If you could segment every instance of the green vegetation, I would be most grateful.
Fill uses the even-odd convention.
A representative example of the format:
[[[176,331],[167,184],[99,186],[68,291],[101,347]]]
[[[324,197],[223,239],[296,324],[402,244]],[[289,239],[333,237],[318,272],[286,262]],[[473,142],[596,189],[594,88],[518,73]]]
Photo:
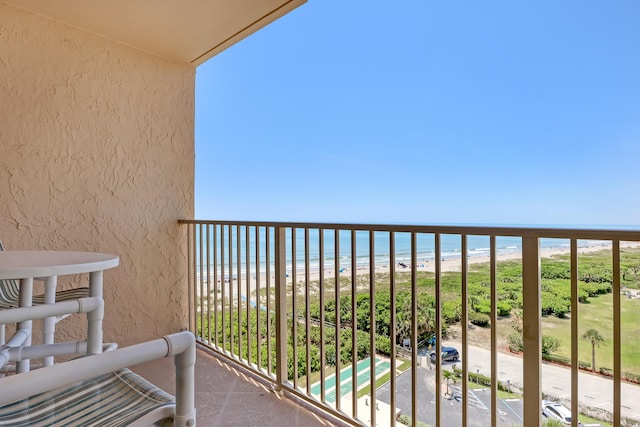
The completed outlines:
[[[411,416],[410,416],[406,414],[402,414],[397,418],[398,423],[408,426],[409,426],[413,425]],[[431,425],[420,421],[417,421],[417,426],[420,427],[431,427]]]
[[[578,309],[579,327],[580,332],[578,347],[580,366],[584,369],[591,369],[592,345],[580,337],[589,329],[598,330],[604,339],[597,351],[598,355],[596,371],[603,369],[605,373],[613,367],[613,296],[609,294],[591,299],[590,304],[580,304]],[[640,300],[622,297],[621,302],[621,329],[623,337],[633,337],[633,339],[623,339],[621,345],[621,357],[623,376],[636,381],[640,382]],[[561,319],[547,316],[543,321],[543,333],[552,335],[559,340],[560,346],[554,353],[554,357],[561,358],[568,363],[571,355],[571,326],[570,319]]]
[[[446,390],[445,394],[450,396],[449,385],[451,383],[455,384],[456,380],[456,376],[454,372],[447,370],[443,370],[442,375],[445,381],[446,385]]]
[[[218,314],[217,322],[218,332],[216,337],[214,318],[203,329],[198,318],[199,329],[204,337],[210,333],[207,327],[211,328],[212,342],[228,351],[241,357],[262,368],[275,370],[276,364],[275,316],[271,315],[268,320],[266,313],[250,307],[248,323],[245,306],[240,317],[240,327],[238,327],[238,313],[234,311],[231,318],[228,311]],[[310,325],[309,342],[310,353],[307,362],[307,336],[304,324],[299,324],[295,346],[297,354],[297,378],[319,372],[324,363],[325,368],[335,367],[338,360],[337,350],[339,347],[339,360],[342,367],[356,360],[360,360],[370,355],[370,333],[360,330],[356,330],[356,357],[352,353],[352,328],[341,329],[338,337],[334,326],[325,325],[323,338],[319,325]],[[295,375],[294,366],[294,340],[292,334],[288,334],[288,378],[293,379]],[[389,354],[391,346],[389,337],[376,334],[376,354]],[[293,320],[288,319],[288,330],[292,330]],[[271,348],[271,360],[269,360],[269,348]],[[309,363],[310,372],[306,371]],[[266,327],[270,323],[269,331]],[[252,331],[248,335],[247,330]],[[223,327],[223,316],[225,322]]]
[[[468,384],[472,384],[476,387],[482,386],[483,387],[491,387],[491,378],[485,375],[478,373],[468,372],[467,378]],[[500,381],[497,381],[497,387],[498,391],[503,393],[509,397],[512,397],[517,394],[510,391],[506,385]],[[444,371],[442,376],[447,372],[452,375],[458,380],[462,380],[462,370],[458,368],[454,367],[453,371]]]
[[[390,354],[391,317],[390,308],[391,296],[389,290],[379,290],[375,295],[375,329],[377,336],[377,340],[381,340],[379,352],[386,355]],[[423,292],[417,296],[417,315],[418,341],[428,338],[434,333],[435,323],[435,298]],[[395,293],[396,313],[396,335],[393,340],[397,343],[401,343],[403,339],[411,337],[411,295],[409,291],[402,290]],[[340,312],[337,319],[336,315],[334,298],[324,303],[324,319],[326,323],[334,324],[338,321],[343,328],[350,328],[352,324],[352,304],[351,295],[340,297]],[[359,293],[356,299],[356,329],[367,334],[371,331],[370,310],[370,297],[368,293]],[[313,302],[310,309],[311,317],[314,321],[320,321],[320,302]],[[455,321],[451,318],[449,322]]]
[[[588,329],[582,336],[582,338],[591,343],[592,349],[592,372],[595,372],[595,348],[600,346],[600,344],[604,342],[604,339],[598,330],[594,329]]]
[[[588,424],[598,424],[602,427],[612,427],[612,424],[608,422],[581,414],[580,413],[579,419],[582,423],[583,425]]]
[[[307,375],[317,380],[322,365],[328,373],[338,362],[343,366],[370,355],[370,333],[374,330],[375,354],[389,355],[393,346],[412,336],[412,299],[410,273],[401,271],[395,275],[395,293],[390,295],[390,274],[377,273],[375,279],[373,325],[368,276],[360,275],[357,279],[358,291],[353,312],[350,290],[336,294],[335,285],[330,278],[324,285],[314,281],[310,287],[313,291],[307,301],[304,294],[290,289],[288,329],[292,331],[294,318],[304,318],[308,309],[314,322],[309,327],[309,338],[304,321],[297,323],[297,334],[288,333],[288,376],[291,380],[296,374],[302,383]],[[585,360],[592,360],[591,368],[607,374],[612,366],[612,263],[610,250],[579,255],[578,298],[579,331],[584,334],[591,329],[598,331],[602,339],[584,338],[579,348],[581,367],[590,366]],[[211,329],[212,341],[226,350],[239,355],[262,368],[276,370],[275,316],[251,307],[247,321],[247,308],[243,306],[239,324],[236,309],[230,314],[227,307],[218,314],[218,334],[214,332],[213,319],[201,328],[201,335],[207,337]],[[545,359],[564,363],[570,355],[570,341],[571,293],[569,255],[563,255],[541,260],[541,296],[544,333],[542,347]],[[500,319],[508,318],[513,327],[507,341],[514,350],[521,351],[522,305],[522,267],[520,261],[505,261],[497,264],[497,310]],[[490,277],[488,264],[470,264],[467,279],[469,321],[480,328],[490,328]],[[435,280],[434,273],[418,272],[416,303],[418,341],[429,338],[436,332]],[[440,290],[443,335],[447,336],[450,326],[460,322],[462,310],[461,287],[462,278],[460,272],[446,272],[441,275]],[[621,286],[633,289],[640,289],[640,249],[622,249],[621,254]],[[622,335],[640,337],[640,300],[622,298]],[[640,340],[634,339],[622,342],[622,363],[625,377],[640,379]],[[391,298],[395,303],[396,332],[392,333]],[[351,289],[350,277],[341,277],[341,289]],[[599,367],[594,364],[593,353],[599,344]],[[296,298],[296,314],[291,310],[293,298]],[[322,337],[319,326],[322,318],[325,323]],[[352,354],[352,342],[356,340],[356,354]],[[299,362],[294,368],[294,348]],[[309,342],[309,355],[307,355],[307,337]]]

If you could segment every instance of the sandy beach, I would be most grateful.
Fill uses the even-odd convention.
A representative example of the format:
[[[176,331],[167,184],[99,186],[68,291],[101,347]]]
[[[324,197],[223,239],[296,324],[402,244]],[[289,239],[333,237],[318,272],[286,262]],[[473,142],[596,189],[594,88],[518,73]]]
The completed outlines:
[[[240,290],[242,295],[254,295],[257,285],[255,274],[250,278],[247,290],[246,272],[244,267],[240,275]],[[461,256],[442,259],[440,263],[441,272],[450,272],[461,271]],[[540,258],[549,258],[555,255],[570,254],[570,247],[558,247],[556,248],[540,248]],[[611,250],[611,244],[604,243],[587,246],[578,247],[578,253],[582,254],[606,250]],[[287,271],[287,285],[293,284],[294,279],[297,284],[304,285],[306,278],[303,270],[299,268],[295,275],[292,271]],[[422,271],[435,272],[436,261],[423,259],[418,261],[416,271]],[[261,290],[268,286],[273,290],[275,284],[275,276],[272,270],[268,281],[265,273],[261,273],[259,282]],[[509,260],[518,260],[522,258],[520,250],[509,253],[500,254],[496,256],[498,262]],[[230,287],[233,295],[238,295],[237,272],[235,268],[231,285],[226,279],[224,284],[227,295]],[[489,263],[490,259],[489,255],[474,255],[467,258],[469,264]],[[375,273],[388,274],[391,269],[389,264],[375,265]],[[320,279],[320,271],[316,269],[309,273],[309,282],[317,284]],[[324,268],[324,280],[330,280],[335,278],[335,268]],[[403,262],[403,266],[395,265],[396,272],[407,273],[411,271],[411,265]],[[369,266],[359,266],[356,270],[356,276],[369,275]],[[621,248],[640,248],[640,242],[621,242]],[[339,277],[351,278],[352,273],[350,268],[343,268],[339,273]],[[211,282],[212,293],[221,287],[220,278],[216,286]],[[227,271],[225,276],[229,276]]]
[[[440,268],[442,272],[450,272],[461,271],[462,267],[461,257],[454,258],[442,259]],[[556,255],[570,254],[570,247],[565,248],[542,248],[540,251],[541,258],[549,258]],[[611,244],[604,244],[600,245],[593,245],[578,248],[578,254],[590,253],[604,250],[611,249]],[[436,261],[430,260],[418,261],[417,271],[424,271],[435,272]],[[519,251],[513,253],[501,254],[496,256],[498,262],[510,260],[518,260],[522,258],[522,253]],[[468,256],[468,264],[478,264],[490,262],[490,257],[486,255]],[[375,267],[375,273],[390,273],[390,265],[380,265]],[[635,248],[640,247],[640,242],[621,242],[621,248]],[[411,272],[411,266],[408,262],[403,264],[407,267],[396,265],[396,272]],[[319,271],[310,272],[310,281],[319,281]],[[369,267],[357,268],[357,275],[369,274]],[[334,269],[325,270],[325,279],[334,277]],[[296,275],[296,282],[305,281],[305,274],[298,272]],[[351,277],[351,271],[348,267],[344,272],[339,273],[341,277]],[[292,278],[290,274],[288,283],[292,283]]]

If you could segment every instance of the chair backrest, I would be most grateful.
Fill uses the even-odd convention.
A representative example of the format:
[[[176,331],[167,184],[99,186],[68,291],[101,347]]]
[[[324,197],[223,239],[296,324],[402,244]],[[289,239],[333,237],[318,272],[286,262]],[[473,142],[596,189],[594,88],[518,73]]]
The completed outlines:
[[[16,280],[11,279],[9,280],[0,280],[0,309],[17,307],[17,304],[19,300],[19,287]],[[4,246],[0,240],[0,251],[4,251]]]

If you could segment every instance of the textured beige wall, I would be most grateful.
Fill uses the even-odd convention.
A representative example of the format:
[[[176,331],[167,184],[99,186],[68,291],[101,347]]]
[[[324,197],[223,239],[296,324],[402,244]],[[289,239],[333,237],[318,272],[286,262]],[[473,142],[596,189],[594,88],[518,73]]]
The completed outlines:
[[[187,325],[185,274],[186,267],[184,230],[177,225],[178,218],[193,218],[194,178],[194,91],[195,69],[178,65],[0,3],[0,238],[9,249],[89,250],[117,254],[121,260],[120,267],[105,272],[105,339],[125,344],[172,332]],[[76,315],[59,323],[59,338],[66,338],[81,334],[80,317]],[[60,278],[61,284],[69,283],[71,278]]]

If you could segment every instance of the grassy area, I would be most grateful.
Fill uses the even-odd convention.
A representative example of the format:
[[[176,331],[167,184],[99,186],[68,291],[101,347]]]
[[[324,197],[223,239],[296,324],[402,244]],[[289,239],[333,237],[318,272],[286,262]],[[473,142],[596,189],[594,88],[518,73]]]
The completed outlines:
[[[497,395],[498,399],[517,399],[522,398],[522,395],[517,393],[512,392],[510,393],[498,389],[497,391]],[[478,384],[472,381],[469,381],[468,384],[469,389],[475,390],[478,389],[489,389],[490,387],[480,384]]]
[[[603,427],[612,427],[612,424],[590,417],[580,414],[579,416],[579,420],[584,424],[599,424]]]
[[[603,367],[613,369],[613,297],[611,293],[603,296],[591,298],[587,304],[579,304],[578,311],[579,332],[580,336],[587,330],[592,328],[598,330],[605,340],[596,350],[596,369]],[[640,300],[627,298],[622,296],[621,302],[622,366],[622,371],[640,375]],[[542,319],[543,333],[556,337],[560,340],[560,348],[553,353],[565,357],[571,357],[571,320],[548,316]],[[579,342],[579,360],[590,364],[592,348],[589,342],[580,337]]]
[[[397,425],[404,425],[409,426],[413,425],[411,417],[406,414],[401,414],[397,421]],[[433,427],[429,424],[425,423],[418,420],[417,422],[417,426],[420,427]]]

